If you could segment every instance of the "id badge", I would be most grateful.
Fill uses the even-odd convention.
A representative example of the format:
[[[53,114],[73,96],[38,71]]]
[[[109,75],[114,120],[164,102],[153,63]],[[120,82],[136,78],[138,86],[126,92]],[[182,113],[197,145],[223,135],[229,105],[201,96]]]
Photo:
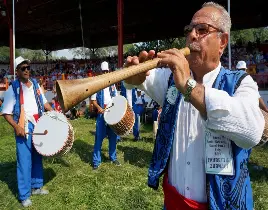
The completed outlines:
[[[213,130],[206,129],[205,134],[205,161],[206,173],[210,174],[227,175],[234,175],[233,156],[232,151],[231,140],[223,136],[212,131]]]

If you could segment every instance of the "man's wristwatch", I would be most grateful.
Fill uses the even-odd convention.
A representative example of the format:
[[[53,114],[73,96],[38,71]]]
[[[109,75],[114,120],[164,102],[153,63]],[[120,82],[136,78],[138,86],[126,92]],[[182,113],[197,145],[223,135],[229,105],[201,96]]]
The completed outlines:
[[[194,88],[196,87],[197,83],[194,79],[190,78],[187,80],[186,86],[187,85],[186,91],[184,95],[184,101],[189,102],[190,102],[191,93]]]

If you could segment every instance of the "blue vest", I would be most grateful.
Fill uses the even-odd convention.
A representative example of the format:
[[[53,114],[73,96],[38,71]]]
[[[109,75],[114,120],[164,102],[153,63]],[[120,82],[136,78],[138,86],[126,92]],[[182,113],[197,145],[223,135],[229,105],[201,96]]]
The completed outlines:
[[[17,79],[11,83],[15,96],[16,102],[14,106],[13,117],[14,121],[18,123],[20,115],[21,110],[20,109],[20,81]],[[39,91],[37,91],[39,88],[37,81],[34,79],[30,79],[33,85],[34,93],[38,109],[38,112],[39,116],[42,116],[42,114],[44,111],[44,105],[42,95],[37,93],[39,92],[40,94],[40,89]]]
[[[207,174],[207,192],[210,209],[221,210],[233,210],[241,209],[253,210],[253,200],[248,168],[247,165],[251,150],[243,149],[239,147],[234,143],[232,142],[232,147],[235,171],[235,175],[231,176]],[[176,104],[172,105],[167,102],[167,97],[165,100],[161,116],[152,158],[149,169],[148,176],[148,185],[154,189],[157,189],[159,185],[159,177],[162,175],[168,164],[169,157],[174,137],[174,133],[179,106],[179,104],[183,94],[179,93],[176,100]],[[236,70],[234,71],[221,68],[221,69],[212,87],[217,89],[226,91],[231,97],[239,86],[242,80],[247,74],[243,71]],[[168,82],[168,86],[175,86],[172,74]]]
[[[98,104],[101,108],[104,108],[104,90],[102,90],[98,92],[96,96],[96,100]],[[115,97],[116,95],[116,89],[115,85],[111,85],[109,88],[110,94],[111,97]]]
[[[136,89],[132,89],[132,105],[134,113],[139,114],[139,115],[142,114],[143,110],[143,108],[137,106],[136,103],[137,100],[136,93],[137,92]],[[145,106],[146,101],[145,103],[144,95],[141,95],[142,101]]]
[[[153,121],[157,121],[158,119],[158,110],[156,107],[153,111],[152,115]]]
[[[126,91],[126,89],[123,83],[123,81],[121,81],[120,84],[121,88],[120,95],[125,96],[123,97],[127,98]]]

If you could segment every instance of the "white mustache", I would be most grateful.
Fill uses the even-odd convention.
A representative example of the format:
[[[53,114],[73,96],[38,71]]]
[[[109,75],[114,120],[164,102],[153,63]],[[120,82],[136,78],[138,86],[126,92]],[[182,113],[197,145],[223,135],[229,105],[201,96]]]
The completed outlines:
[[[191,52],[192,51],[201,51],[200,45],[195,42],[193,43],[192,43],[188,46]]]

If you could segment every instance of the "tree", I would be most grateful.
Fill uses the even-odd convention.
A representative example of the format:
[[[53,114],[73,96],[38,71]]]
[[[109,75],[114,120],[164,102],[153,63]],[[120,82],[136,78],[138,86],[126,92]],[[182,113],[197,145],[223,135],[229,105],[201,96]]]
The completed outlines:
[[[10,51],[9,47],[0,47],[0,62],[9,62],[10,58]],[[21,56],[20,55],[20,51],[17,49],[15,49],[15,57]]]
[[[46,57],[43,51],[41,50],[34,50],[26,49],[22,48],[24,49],[20,49],[20,52],[21,56],[26,58],[32,61],[45,61],[46,59]]]
[[[256,28],[243,30],[233,31],[231,33],[231,44],[240,44],[244,45],[249,43],[247,42],[256,43],[257,41],[261,42],[265,42],[263,41],[268,40],[268,31],[267,27],[263,27],[265,28]]]
[[[59,57],[61,58],[56,58],[63,61],[65,60],[69,60],[64,56]]]
[[[180,38],[177,38],[161,40],[156,40],[147,42],[143,42],[130,45],[126,45],[124,49],[124,53],[130,55],[138,55],[140,51],[146,50],[144,51],[155,50],[157,54],[157,52],[173,48],[177,48],[179,49],[185,47],[185,43],[186,41],[184,37]]]
[[[87,59],[94,58],[101,58],[111,56],[109,57],[115,56],[117,55],[117,51],[118,47],[116,46],[111,46],[109,47],[99,48],[93,49],[80,47],[71,49],[69,51],[74,57],[79,58],[83,58]]]

